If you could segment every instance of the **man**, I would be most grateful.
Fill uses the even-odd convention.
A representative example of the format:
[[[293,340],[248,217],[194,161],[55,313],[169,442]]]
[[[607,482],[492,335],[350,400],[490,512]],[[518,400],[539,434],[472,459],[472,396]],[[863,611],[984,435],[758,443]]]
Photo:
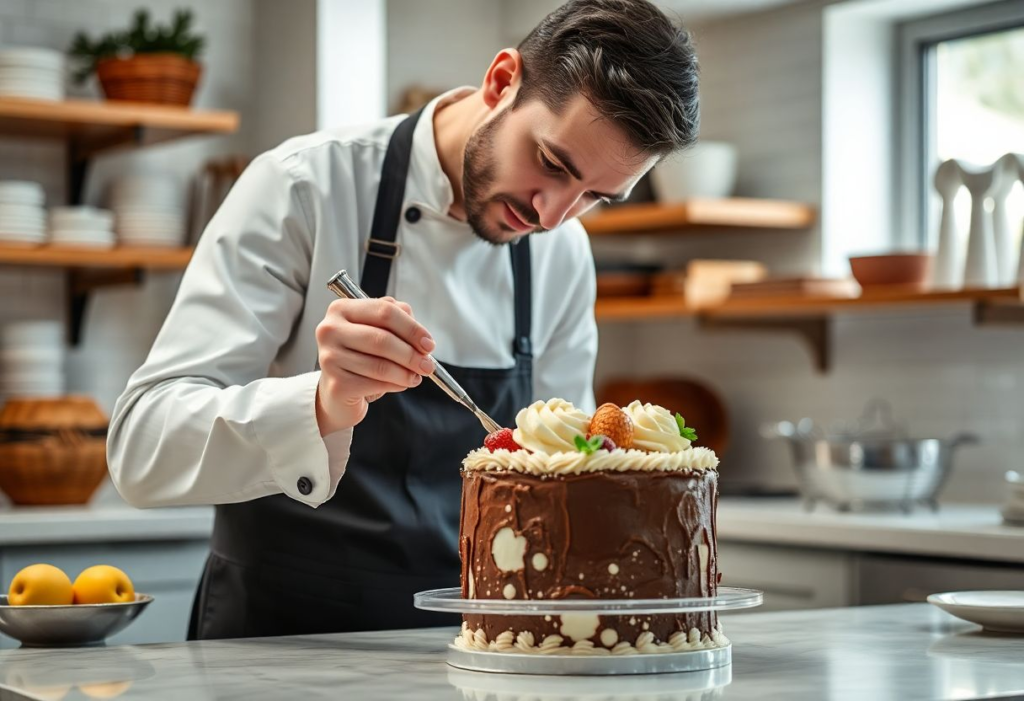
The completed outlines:
[[[498,52],[478,89],[453,90],[409,117],[299,137],[254,160],[207,228],[153,349],[116,404],[109,437],[110,472],[121,494],[134,505],[217,504],[211,551],[195,603],[190,637],[211,638],[411,627],[447,621],[412,609],[413,593],[458,583],[459,461],[485,438],[476,418],[424,378],[432,352],[484,410],[505,426],[533,399],[560,396],[593,409],[592,376],[597,344],[593,263],[585,231],[575,218],[599,202],[621,200],[658,159],[695,141],[698,121],[696,59],[688,36],[646,0],[573,0],[547,17],[517,48]],[[374,300],[334,300],[324,284],[340,268],[347,268]]]

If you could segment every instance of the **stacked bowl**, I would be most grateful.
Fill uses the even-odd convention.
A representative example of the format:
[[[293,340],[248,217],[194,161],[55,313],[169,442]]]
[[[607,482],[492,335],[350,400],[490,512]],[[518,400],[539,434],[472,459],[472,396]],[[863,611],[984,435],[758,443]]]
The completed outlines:
[[[9,180],[0,182],[0,244],[37,245],[46,241],[46,215],[44,207],[45,196],[42,186],[35,182]]]
[[[64,98],[64,57],[61,52],[48,49],[23,47],[25,48],[11,48],[0,50],[0,96],[60,101]]]
[[[65,381],[64,368],[65,354],[63,325],[58,321],[39,320],[14,322],[0,326],[0,395],[6,398],[17,397],[55,397],[63,394]]]
[[[178,180],[171,176],[159,175],[134,176],[119,179],[112,188],[111,206],[116,216],[116,232],[121,245],[132,246],[177,247],[184,245],[186,233],[186,220],[183,201],[183,190]]]
[[[73,207],[58,207],[50,210],[49,229],[50,241],[55,244],[74,246],[106,248],[113,247],[116,242],[114,231],[114,215],[112,211],[86,206],[77,206]]]

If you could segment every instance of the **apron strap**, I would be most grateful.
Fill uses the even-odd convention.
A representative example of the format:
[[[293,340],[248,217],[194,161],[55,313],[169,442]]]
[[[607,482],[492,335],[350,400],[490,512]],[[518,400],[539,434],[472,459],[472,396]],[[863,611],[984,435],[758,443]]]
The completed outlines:
[[[415,128],[423,110],[422,108],[403,119],[390,138],[384,159],[373,219],[361,276],[361,287],[372,298],[385,297],[393,261],[398,251],[397,237],[413,143]],[[509,245],[514,283],[515,336],[513,342],[513,355],[518,359],[532,357],[531,329],[532,325],[532,270],[529,237],[525,236]]]
[[[421,108],[401,121],[390,138],[383,163],[380,183],[376,199],[370,236],[366,246],[366,253],[361,278],[361,287],[372,298],[385,297],[393,259],[397,256],[398,248],[396,242],[413,143],[415,128],[423,109]]]
[[[509,245],[512,263],[514,286],[515,336],[513,342],[513,355],[518,359],[532,357],[531,329],[532,325],[532,270],[530,250],[530,239],[527,235],[522,237],[515,243]]]

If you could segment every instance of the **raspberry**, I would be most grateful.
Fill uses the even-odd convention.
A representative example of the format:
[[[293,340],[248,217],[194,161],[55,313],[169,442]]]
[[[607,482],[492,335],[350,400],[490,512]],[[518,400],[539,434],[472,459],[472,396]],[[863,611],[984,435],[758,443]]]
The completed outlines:
[[[588,441],[595,437],[601,439],[600,449],[611,451],[615,450],[617,447],[616,443],[609,437],[601,434],[592,435],[588,433],[587,438]]]
[[[513,433],[511,429],[507,428],[503,428],[488,434],[484,441],[484,446],[493,452],[499,449],[503,449],[511,451],[521,450],[521,446],[518,445],[513,438]]]

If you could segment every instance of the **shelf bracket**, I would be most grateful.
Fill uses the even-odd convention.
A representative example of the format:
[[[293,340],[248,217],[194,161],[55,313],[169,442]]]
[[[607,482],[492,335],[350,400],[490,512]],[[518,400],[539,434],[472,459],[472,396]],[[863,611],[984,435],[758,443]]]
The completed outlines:
[[[830,370],[832,359],[830,324],[828,317],[793,318],[741,318],[723,317],[708,315],[700,315],[697,320],[701,328],[709,330],[763,331],[774,332],[794,333],[806,343],[813,357],[816,369],[823,374]]]
[[[67,180],[67,198],[70,205],[82,205],[85,184],[91,160],[100,152],[127,144],[137,147],[145,144],[146,128],[140,124],[109,133],[104,138],[92,139],[87,147],[73,137],[68,140],[66,156]]]
[[[974,323],[978,326],[1001,326],[1024,325],[1024,303],[1012,303],[1008,304],[1002,303],[978,302],[974,307]]]
[[[78,346],[81,340],[83,324],[90,294],[99,289],[113,286],[138,285],[142,283],[144,274],[142,268],[132,268],[117,270],[101,270],[74,268],[68,270],[66,286],[68,299],[68,332],[70,346]]]

